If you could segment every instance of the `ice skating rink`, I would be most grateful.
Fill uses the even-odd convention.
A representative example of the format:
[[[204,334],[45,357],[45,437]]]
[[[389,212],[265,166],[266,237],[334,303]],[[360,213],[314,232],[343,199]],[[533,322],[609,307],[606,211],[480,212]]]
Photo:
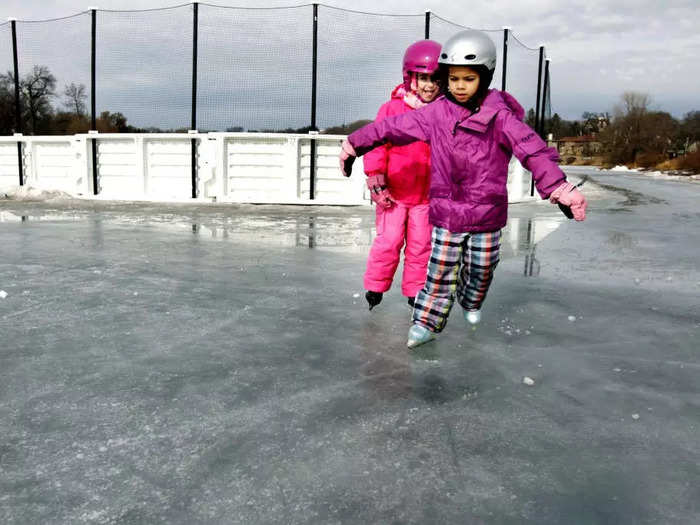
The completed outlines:
[[[501,260],[477,330],[468,329],[457,306],[439,339],[412,352],[405,347],[410,311],[396,286],[370,314],[363,299],[362,276],[373,233],[373,209],[352,207],[340,208],[0,200],[0,367],[0,524],[350,524],[603,524],[700,523],[700,183],[649,179],[642,175],[593,172],[583,190],[591,200],[587,222],[574,224],[545,202],[512,205]]]

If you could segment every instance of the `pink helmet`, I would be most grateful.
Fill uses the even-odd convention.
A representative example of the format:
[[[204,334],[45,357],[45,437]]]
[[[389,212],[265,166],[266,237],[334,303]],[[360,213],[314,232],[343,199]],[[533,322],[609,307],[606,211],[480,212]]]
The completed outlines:
[[[404,86],[407,90],[411,90],[411,72],[432,74],[437,71],[441,48],[440,44],[432,40],[420,40],[410,45],[406,50],[403,59],[403,74]]]

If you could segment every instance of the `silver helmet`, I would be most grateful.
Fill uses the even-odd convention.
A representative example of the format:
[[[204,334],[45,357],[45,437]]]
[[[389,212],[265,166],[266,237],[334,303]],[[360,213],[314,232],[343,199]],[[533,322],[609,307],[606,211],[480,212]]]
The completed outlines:
[[[442,48],[439,60],[439,64],[459,66],[485,66],[489,71],[493,71],[496,66],[496,47],[490,37],[483,32],[475,30],[464,30],[454,35],[446,41]]]

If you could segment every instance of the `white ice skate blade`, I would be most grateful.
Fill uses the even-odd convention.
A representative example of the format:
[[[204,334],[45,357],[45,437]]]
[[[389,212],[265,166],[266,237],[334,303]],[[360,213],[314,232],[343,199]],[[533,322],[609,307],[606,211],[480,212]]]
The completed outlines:
[[[409,335],[407,343],[407,348],[414,348],[421,345],[429,342],[435,339],[435,334],[429,330],[421,326],[413,324],[409,331]]]
[[[464,317],[467,322],[473,325],[475,325],[479,323],[481,319],[481,310],[467,311],[465,309],[464,313]]]

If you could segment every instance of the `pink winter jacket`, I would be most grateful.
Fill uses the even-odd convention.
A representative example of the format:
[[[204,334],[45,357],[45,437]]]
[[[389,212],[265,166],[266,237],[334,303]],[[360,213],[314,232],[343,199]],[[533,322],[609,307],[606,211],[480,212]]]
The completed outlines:
[[[430,166],[430,148],[425,142],[414,142],[408,145],[396,146],[388,143],[367,153],[363,158],[364,168],[367,175],[385,174],[388,188],[394,199],[403,204],[410,205],[425,204],[429,202]],[[403,86],[399,85],[392,92],[391,99],[380,107],[375,122],[379,122],[387,117],[402,114],[413,110],[403,99]]]
[[[527,170],[532,172],[536,188],[542,198],[548,198],[553,191],[566,181],[566,177],[557,164],[558,153],[550,147],[528,126],[522,122],[524,111],[518,102],[506,92],[490,90],[479,110],[473,113],[443,96],[421,109],[369,124],[349,135],[348,140],[358,154],[362,155],[387,142],[395,144],[409,144],[417,140],[429,142],[431,154],[430,223],[453,232],[484,232],[500,230],[506,225],[508,204],[507,187],[508,164],[512,155],[516,156]]]

